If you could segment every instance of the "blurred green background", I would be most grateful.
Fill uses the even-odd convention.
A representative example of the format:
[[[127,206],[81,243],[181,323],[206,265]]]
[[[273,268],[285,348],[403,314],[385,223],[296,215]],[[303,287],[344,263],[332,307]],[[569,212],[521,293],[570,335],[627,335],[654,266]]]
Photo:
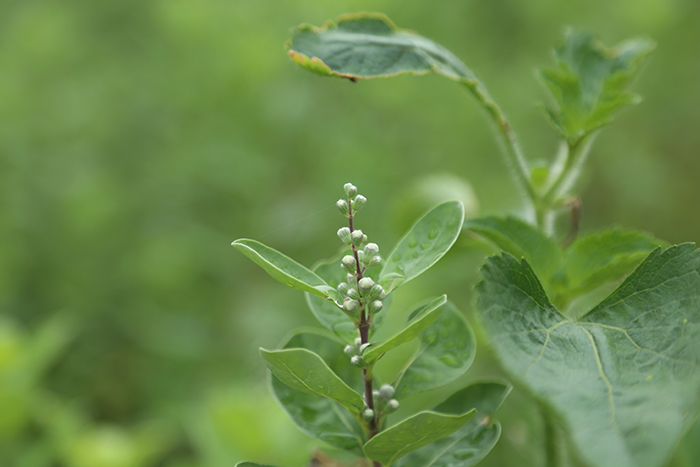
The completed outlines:
[[[239,236],[256,238],[308,265],[335,253],[339,245],[335,232],[344,223],[333,204],[351,180],[369,200],[357,223],[387,251],[421,211],[440,197],[437,187],[454,186],[471,204],[471,214],[518,213],[523,208],[482,111],[458,85],[438,77],[407,77],[356,83],[313,76],[290,62],[282,48],[291,28],[302,21],[318,25],[345,12],[375,10],[453,50],[479,75],[509,116],[532,163],[547,161],[556,149],[556,138],[534,105],[545,96],[533,73],[536,67],[552,65],[551,51],[567,25],[596,31],[608,45],[638,34],[654,37],[660,45],[633,88],[646,98],[640,106],[626,110],[599,136],[581,184],[584,232],[614,225],[644,229],[670,242],[700,241],[700,157],[700,11],[697,0],[456,1],[368,0],[125,0],[118,2],[5,0],[0,17],[0,463],[1,467],[220,467],[246,459],[292,467],[305,466],[318,443],[297,431],[268,394],[258,346],[274,347],[294,326],[315,325],[301,294],[279,285],[228,245]],[[404,307],[421,298],[446,292],[475,325],[471,293],[485,250],[463,242],[438,265],[395,299],[396,324]],[[483,466],[540,466],[540,421],[529,400],[516,389],[503,408],[504,437]],[[475,366],[458,384],[500,375],[482,337]],[[681,446],[673,466],[699,466],[698,452]],[[437,400],[445,391],[426,396]]]

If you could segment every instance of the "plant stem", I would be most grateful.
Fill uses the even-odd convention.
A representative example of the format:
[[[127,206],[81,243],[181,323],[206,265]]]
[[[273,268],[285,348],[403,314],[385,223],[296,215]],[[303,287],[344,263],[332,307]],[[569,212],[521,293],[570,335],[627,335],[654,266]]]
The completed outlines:
[[[486,110],[493,120],[502,138],[506,155],[507,161],[510,166],[516,182],[526,194],[532,207],[536,209],[539,202],[539,197],[531,181],[527,164],[519,146],[516,136],[504,114],[498,105],[490,96],[481,83],[477,81],[467,79],[460,81]]]
[[[547,408],[541,406],[541,411],[544,423],[545,460],[545,467],[562,467],[563,456],[561,450],[561,436],[560,429],[556,424],[551,414]]]
[[[373,376],[371,368],[363,368],[362,373],[365,403],[369,409],[375,410],[373,396]],[[364,300],[360,300],[360,322],[358,326],[361,342],[361,344],[369,343],[369,331],[371,324],[369,319],[366,305]],[[361,267],[357,247],[353,244],[350,245],[356,262],[356,278],[358,283],[363,277],[363,270]],[[368,423],[369,432],[368,436],[368,440],[378,433],[377,413]],[[351,234],[354,230],[353,220],[354,214],[352,210],[352,203],[349,201],[349,212],[348,216],[349,222],[349,227]],[[382,466],[375,461],[374,467]]]

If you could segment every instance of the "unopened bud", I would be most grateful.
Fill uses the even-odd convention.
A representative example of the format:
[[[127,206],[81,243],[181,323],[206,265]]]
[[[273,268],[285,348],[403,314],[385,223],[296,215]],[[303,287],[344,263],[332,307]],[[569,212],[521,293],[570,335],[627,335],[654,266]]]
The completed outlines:
[[[352,208],[353,212],[357,212],[363,207],[367,200],[363,195],[362,195],[357,194],[354,198],[351,203]]]
[[[356,310],[359,304],[360,303],[356,300],[349,298],[345,298],[343,301],[343,308],[346,312],[351,313]]]
[[[355,258],[351,255],[347,255],[342,258],[341,263],[342,266],[347,272],[351,273],[355,272],[357,268],[357,264]]]
[[[383,307],[383,302],[379,300],[374,300],[370,305],[370,311],[374,313],[380,312]]]
[[[360,291],[364,293],[370,291],[375,284],[373,280],[369,277],[364,277],[358,281],[358,284]]]
[[[358,258],[361,264],[364,264],[365,260],[365,255],[363,251],[361,250],[360,250],[356,253],[358,254]]]
[[[378,297],[385,292],[381,285],[377,284],[374,284],[371,289],[369,295],[369,297],[373,299],[374,298]]]
[[[355,347],[359,348],[362,344],[362,339],[359,337],[357,337],[354,342],[355,343]]]
[[[365,239],[365,237],[362,231],[363,230],[354,230],[351,235],[353,245],[357,246],[355,247],[360,247]]]
[[[352,243],[352,239],[350,229],[347,227],[343,227],[337,231],[337,234],[341,241],[347,245],[349,245]]]
[[[360,295],[357,289],[353,288],[349,288],[347,292],[347,296],[350,298],[355,300],[359,300],[360,299]]]
[[[364,343],[366,344],[362,344],[359,349],[360,354],[364,354],[363,353],[367,348],[371,346],[371,344],[369,343]]]
[[[368,243],[364,248],[365,256],[368,258],[372,257],[378,254],[379,252],[379,248],[377,244],[375,243]]]
[[[357,194],[357,187],[351,183],[346,183],[344,186],[344,190],[348,198],[354,198]]]
[[[362,416],[365,421],[371,421],[374,417],[375,413],[372,409],[368,408],[364,410],[363,409]]]
[[[390,385],[386,384],[380,388],[379,394],[379,398],[380,397],[386,400],[390,400],[394,396],[395,392],[394,388]]]
[[[341,199],[336,202],[336,205],[341,213],[344,215],[348,216],[349,214],[349,206],[346,200]]]
[[[347,345],[344,349],[344,353],[349,357],[353,357],[358,355],[358,350],[355,346],[349,345]]]
[[[350,287],[348,283],[343,282],[338,285],[337,288],[338,293],[342,296],[346,296]]]
[[[364,366],[364,362],[360,356],[358,355],[354,355],[356,356],[351,357],[351,364],[353,364],[355,366],[362,367]]]
[[[377,255],[375,256],[373,256],[370,261],[366,263],[368,267],[369,266],[374,266],[380,264],[381,264],[382,260],[381,256]]]
[[[390,399],[392,400],[389,400],[386,406],[386,410],[385,411],[387,414],[396,411],[399,407],[400,406],[399,402],[395,399]]]

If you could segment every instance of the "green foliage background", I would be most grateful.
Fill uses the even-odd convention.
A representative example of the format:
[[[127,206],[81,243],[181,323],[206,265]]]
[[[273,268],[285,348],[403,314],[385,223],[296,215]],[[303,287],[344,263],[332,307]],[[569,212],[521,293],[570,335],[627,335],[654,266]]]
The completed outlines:
[[[660,46],[632,89],[646,98],[641,105],[624,111],[598,138],[582,183],[583,231],[614,225],[644,229],[669,242],[700,241],[700,218],[697,214],[700,134],[700,11],[695,0],[533,1],[369,1],[171,0],[104,2],[72,0],[62,2],[8,0],[0,20],[0,465],[43,467],[121,466],[219,467],[245,459],[291,466],[305,466],[316,443],[297,432],[268,394],[258,346],[274,347],[295,325],[315,325],[301,295],[278,285],[228,245],[237,237],[257,238],[309,266],[317,259],[333,255],[340,246],[334,233],[343,221],[332,205],[350,180],[370,199],[357,222],[372,240],[389,248],[422,211],[436,201],[434,176],[461,177],[478,193],[479,214],[509,214],[522,206],[489,127],[475,102],[454,84],[438,77],[407,77],[356,83],[313,76],[290,62],[282,47],[292,27],[304,21],[319,25],[343,12],[373,10],[387,13],[402,27],[413,29],[453,50],[486,84],[508,114],[531,161],[544,160],[556,151],[556,138],[534,104],[545,97],[533,69],[552,64],[551,51],[568,25],[597,32],[608,45],[638,34],[656,38]],[[464,241],[393,303],[397,327],[407,306],[426,295],[445,293],[474,321],[471,291],[485,252]],[[541,423],[524,395],[515,390],[502,410],[503,439],[483,465],[539,465]],[[500,375],[482,334],[475,366],[460,383]],[[673,466],[697,466],[699,454],[682,445]]]

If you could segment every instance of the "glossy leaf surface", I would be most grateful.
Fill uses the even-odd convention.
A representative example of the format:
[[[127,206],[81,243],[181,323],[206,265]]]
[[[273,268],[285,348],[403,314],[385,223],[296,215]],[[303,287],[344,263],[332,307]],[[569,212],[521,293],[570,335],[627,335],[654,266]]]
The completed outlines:
[[[592,467],[657,467],[665,462],[697,412],[700,389],[700,254],[690,243],[652,252],[614,293],[578,320],[568,320],[553,307],[537,277],[525,260],[519,261],[507,254],[489,259],[482,271],[484,279],[477,287],[479,294],[477,304],[483,324],[506,371],[538,398],[546,402],[561,419],[580,455]]]
[[[474,407],[477,411],[476,417],[456,432],[405,456],[398,464],[402,467],[411,467],[415,466],[430,467],[469,467],[475,465],[485,457],[497,443],[501,433],[501,428],[499,423],[492,418],[510,392],[511,388],[508,384],[494,383],[477,383],[455,393],[447,400],[433,409],[438,412],[456,414],[462,413]]]
[[[364,403],[361,396],[340,379],[328,366],[320,356],[309,350],[302,348],[293,348],[276,351],[260,350],[262,357],[274,376],[287,385],[299,391],[326,397],[340,404],[353,414],[358,416],[364,408]]]
[[[439,44],[411,32],[398,29],[390,19],[379,13],[346,14],[338,18],[337,23],[327,22],[321,29],[308,25],[302,25],[296,29],[287,45],[289,55],[297,63],[308,70],[321,75],[355,79],[364,79],[409,74],[420,75],[430,73],[437,73],[454,80],[475,80],[473,73],[453,54]]]
[[[453,433],[461,428],[476,416],[476,410],[472,409],[465,413],[457,415],[447,414],[429,411],[418,413],[379,433],[365,444],[364,451],[369,458],[380,462],[386,467],[390,467],[392,463],[407,454]]]
[[[398,398],[439,387],[452,382],[467,371],[473,361],[476,351],[476,341],[471,327],[458,309],[452,303],[448,302],[444,306],[442,312],[436,321],[419,335],[420,347],[399,376],[394,384]]]
[[[283,254],[257,241],[248,239],[240,239],[233,242],[232,245],[265,270],[273,278],[292,288],[311,293],[323,298],[333,297],[335,291],[322,279],[310,270]]]
[[[651,39],[641,38],[626,41],[612,48],[607,48],[590,34],[579,31],[568,31],[563,45],[556,49],[555,56],[557,64],[555,68],[540,70],[540,75],[553,96],[558,109],[547,109],[547,114],[555,129],[572,144],[577,144],[582,138],[593,130],[610,122],[614,113],[626,106],[637,103],[641,100],[639,96],[626,90],[639,70],[642,62],[655,48],[655,43]]]
[[[288,386],[271,375],[271,389],[278,401],[296,425],[307,434],[332,446],[361,455],[364,436],[362,429],[356,420],[339,404],[324,396],[300,391]],[[283,348],[306,348],[319,355],[330,368],[337,375],[349,386],[357,390],[362,390],[361,371],[349,363],[349,359],[343,352],[343,344],[333,338],[317,332],[303,331],[293,335],[283,344]]]
[[[414,339],[423,331],[437,320],[442,312],[443,305],[447,302],[447,297],[443,295],[427,303],[419,306],[409,314],[410,318],[405,328],[386,341],[376,346],[372,346],[366,351],[362,355],[364,361],[370,364],[379,358],[386,352]]]
[[[462,203],[458,201],[450,201],[437,206],[423,216],[415,223],[398,243],[387,259],[378,281],[384,286],[388,293],[418,276],[437,262],[452,246],[460,234],[464,218],[464,208]]]

